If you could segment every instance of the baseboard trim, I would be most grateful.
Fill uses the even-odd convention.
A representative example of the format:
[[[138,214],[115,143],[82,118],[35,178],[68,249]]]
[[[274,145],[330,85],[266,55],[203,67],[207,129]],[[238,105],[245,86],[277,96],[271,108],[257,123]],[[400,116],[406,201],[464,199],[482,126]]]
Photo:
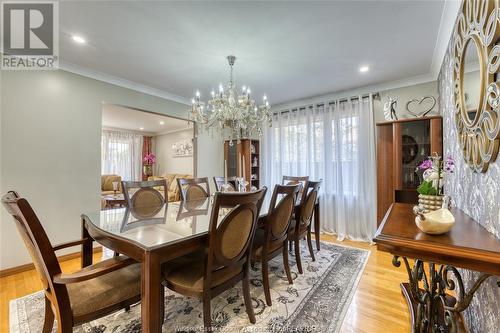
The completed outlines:
[[[0,270],[0,278],[28,271],[35,269],[33,263],[28,263],[30,264],[26,264],[9,268],[2,270]],[[80,257],[80,251],[76,252],[63,255],[57,257],[60,262],[75,259]],[[93,250],[93,254],[102,252],[102,247],[100,246],[98,247],[94,247]]]

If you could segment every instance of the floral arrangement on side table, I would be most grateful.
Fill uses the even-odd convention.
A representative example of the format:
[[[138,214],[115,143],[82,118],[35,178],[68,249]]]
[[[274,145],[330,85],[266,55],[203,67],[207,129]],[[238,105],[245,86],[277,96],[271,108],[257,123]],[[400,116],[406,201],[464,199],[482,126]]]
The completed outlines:
[[[451,157],[447,157],[443,162],[440,155],[434,154],[425,160],[417,167],[416,171],[423,171],[423,180],[417,189],[419,196],[419,205],[423,207],[427,211],[437,210],[437,209],[441,208],[443,199],[443,191],[444,178],[446,174],[453,173],[455,163]]]
[[[153,173],[152,167],[156,162],[156,155],[153,153],[148,153],[150,154],[146,154],[143,159],[143,173],[148,176],[151,176]]]

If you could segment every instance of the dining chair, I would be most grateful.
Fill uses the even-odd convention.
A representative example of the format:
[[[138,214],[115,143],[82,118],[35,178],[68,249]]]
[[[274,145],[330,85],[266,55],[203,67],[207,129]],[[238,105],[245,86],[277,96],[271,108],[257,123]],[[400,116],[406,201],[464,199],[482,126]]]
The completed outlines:
[[[288,232],[291,221],[291,217],[295,206],[296,197],[299,191],[300,185],[296,185],[275,185],[271,199],[268,212],[263,228],[257,229],[252,247],[252,262],[261,262],[261,268],[263,280],[263,286],[267,305],[272,306],[270,290],[269,279],[268,262],[281,253],[283,257],[283,263],[289,284],[293,284],[293,280],[291,275],[288,258],[287,241],[288,243]],[[278,196],[282,197],[277,204]]]
[[[142,220],[149,219],[158,214],[167,203],[167,199],[164,194],[167,193],[168,185],[166,179],[158,179],[160,180],[144,181],[121,181],[121,187],[127,207],[126,213],[130,214],[138,220]],[[134,225],[139,226],[146,223],[153,223],[152,219],[148,222],[140,221],[137,223],[128,223],[128,215],[127,218],[122,226],[122,230],[133,228]],[[117,258],[120,254],[115,251],[113,256]],[[163,190],[163,194],[159,192]]]
[[[51,333],[55,318],[57,322],[57,332],[62,333],[72,332],[74,326],[100,318],[121,309],[126,309],[141,300],[141,265],[130,258],[122,256],[105,260],[70,274],[63,273],[56,256],[55,251],[84,244],[85,239],[83,239],[52,246],[43,227],[28,201],[12,190],[2,197],[2,204],[13,217],[17,228],[23,240],[42,283],[45,296],[45,314],[42,333]]]
[[[184,201],[180,201],[176,220],[180,220],[189,217],[197,216],[202,215],[208,215],[208,212],[210,204],[210,197],[205,197],[205,198],[197,200]]]
[[[247,314],[251,323],[255,323],[255,317],[249,290],[249,271],[251,247],[259,214],[257,203],[265,194],[267,187],[255,192],[229,193],[216,192],[214,198],[208,230],[208,239],[206,247],[196,252],[174,260],[164,265],[162,271],[164,279],[164,285],[175,292],[191,297],[197,297],[203,301],[203,317],[205,331],[212,331],[211,306],[211,299],[234,286],[237,282],[242,281],[244,301]],[[230,208],[230,210],[219,223],[219,217],[220,211]]]
[[[301,186],[299,190],[299,193],[296,200],[300,202],[303,199],[304,193],[303,189],[305,188],[309,179],[309,176],[282,176],[282,184],[285,185],[293,185],[300,184]]]
[[[140,218],[147,218],[156,215],[167,201],[164,195],[160,191],[167,194],[167,183],[165,179],[149,181],[122,181],[122,188],[124,197],[128,207],[132,209],[135,217]]]
[[[210,192],[209,181],[207,177],[190,179],[186,178],[177,178],[178,185],[181,195],[181,200],[185,201],[190,200],[196,200],[201,199],[206,197],[210,197]]]
[[[152,210],[150,215],[146,215],[141,211],[140,213],[136,213],[134,208],[126,207],[124,213],[120,230],[123,233],[129,230],[152,225],[157,225],[164,224],[167,217],[168,210],[167,207],[167,202],[153,210]],[[116,251],[114,255],[118,255]]]
[[[315,204],[315,208],[313,208],[313,215],[314,219],[316,218],[315,214],[317,213],[316,209],[316,204],[318,204],[318,200],[320,188],[323,181],[323,179],[319,179],[318,181],[308,181],[308,185],[307,183],[306,188],[307,193],[315,188],[316,188],[318,192]],[[319,243],[320,233],[315,231],[315,237],[317,237],[316,243],[317,251],[320,251],[320,247]],[[309,228],[308,233],[311,234],[312,232],[312,228]],[[319,230],[320,226],[321,225],[316,226],[316,224],[314,224],[315,228],[318,227]]]
[[[213,177],[213,178],[216,188],[217,191],[222,191],[222,185],[226,183],[226,178],[224,177]],[[229,186],[228,192],[235,192],[237,187],[236,184],[236,178],[238,177],[227,177],[227,183]]]
[[[313,261],[315,261],[311,238],[311,223],[321,181],[307,181],[306,186],[303,190],[303,198],[300,203],[299,207],[296,211],[289,230],[288,237],[288,241],[293,242],[294,244],[295,254],[298,270],[301,275],[303,273],[300,254],[300,239],[307,235],[307,240],[309,251]]]

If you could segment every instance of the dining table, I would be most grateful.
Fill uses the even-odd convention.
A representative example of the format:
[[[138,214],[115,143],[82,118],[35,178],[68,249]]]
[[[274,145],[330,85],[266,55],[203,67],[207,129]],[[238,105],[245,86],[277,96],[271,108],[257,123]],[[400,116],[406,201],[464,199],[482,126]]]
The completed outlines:
[[[161,298],[162,278],[161,270],[162,264],[208,246],[208,232],[214,195],[200,200],[169,202],[155,208],[135,210],[128,207],[111,209],[92,212],[82,214],[81,222],[83,243],[81,253],[81,262],[82,268],[91,265],[93,260],[92,256],[94,241],[111,250],[129,257],[141,263],[141,315],[142,333],[161,332],[162,325],[160,312],[162,308]],[[265,223],[272,191],[267,191],[262,204],[258,221],[258,227],[262,227]],[[313,225],[316,239],[317,248],[319,251],[319,233],[320,225],[318,200],[315,205]],[[219,222],[229,213],[230,209],[224,208],[219,211]],[[301,202],[297,202],[295,207],[299,207]]]

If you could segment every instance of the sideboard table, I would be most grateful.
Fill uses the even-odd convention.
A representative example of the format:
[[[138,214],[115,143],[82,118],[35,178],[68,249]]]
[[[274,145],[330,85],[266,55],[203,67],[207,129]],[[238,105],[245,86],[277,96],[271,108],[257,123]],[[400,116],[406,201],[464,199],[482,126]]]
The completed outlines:
[[[497,279],[497,284],[500,288],[500,240],[490,233],[474,220],[458,208],[450,209],[456,220],[455,226],[447,233],[442,235],[431,235],[421,232],[417,227],[414,221],[415,216],[412,211],[412,204],[393,203],[387,212],[378,230],[374,239],[379,249],[393,254],[393,266],[400,267],[402,259],[408,274],[408,281],[400,285],[403,294],[409,306],[412,324],[412,332],[417,333],[426,332],[466,332],[461,314],[469,305],[476,291],[485,280],[490,277]],[[456,268],[460,268],[482,272],[469,290],[465,290],[460,273]],[[454,296],[447,292],[454,291]],[[411,264],[410,258],[414,260]]]

